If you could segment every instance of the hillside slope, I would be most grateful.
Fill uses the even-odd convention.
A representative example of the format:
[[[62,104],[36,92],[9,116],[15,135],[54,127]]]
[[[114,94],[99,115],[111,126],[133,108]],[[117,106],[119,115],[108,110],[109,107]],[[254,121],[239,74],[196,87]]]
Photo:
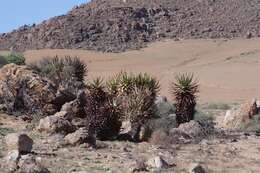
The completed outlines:
[[[39,25],[25,26],[11,32],[0,35],[0,49],[3,50],[9,49],[21,51],[32,49],[52,48],[81,49],[93,50],[111,52],[121,52],[130,49],[137,49],[145,46],[150,42],[167,38],[177,39],[182,38],[186,39],[191,38],[223,38],[246,37],[260,37],[260,0],[127,0],[125,4],[122,0],[92,0],[91,2],[74,8],[66,14],[61,16],[55,17],[43,22]]]
[[[82,50],[62,50],[58,49],[52,50],[47,49],[41,50],[26,51],[24,54],[29,63],[42,59],[44,57],[52,57],[57,55],[62,57],[68,55],[81,57],[83,61],[87,63],[89,71],[87,78],[89,80],[99,77],[106,79],[123,70],[136,73],[141,72],[145,72],[155,77],[160,81],[161,87],[161,95],[167,96],[170,100],[171,97],[169,89],[172,82],[176,74],[185,72],[192,73],[199,79],[200,87],[199,102],[238,102],[254,98],[260,98],[260,91],[259,93],[260,81],[256,77],[260,70],[260,38],[256,38],[247,40],[241,39],[235,39],[227,41],[221,40],[214,41],[210,40],[187,40],[175,42],[176,41],[167,41],[152,43],[146,48],[136,51],[131,51],[120,53],[106,53]]]

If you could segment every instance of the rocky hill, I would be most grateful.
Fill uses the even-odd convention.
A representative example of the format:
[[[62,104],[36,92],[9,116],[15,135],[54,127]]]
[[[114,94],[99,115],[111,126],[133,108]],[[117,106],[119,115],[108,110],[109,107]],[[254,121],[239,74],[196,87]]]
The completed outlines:
[[[23,51],[29,49],[57,48],[66,49],[84,49],[111,52],[121,52],[130,49],[137,49],[145,46],[149,43],[158,40],[164,39],[217,38],[226,38],[230,39],[236,37],[260,37],[260,0],[93,0],[89,3],[83,4],[74,8],[65,15],[54,17],[37,25],[28,26],[26,25],[9,33],[0,34],[0,50],[10,49],[18,51]]]

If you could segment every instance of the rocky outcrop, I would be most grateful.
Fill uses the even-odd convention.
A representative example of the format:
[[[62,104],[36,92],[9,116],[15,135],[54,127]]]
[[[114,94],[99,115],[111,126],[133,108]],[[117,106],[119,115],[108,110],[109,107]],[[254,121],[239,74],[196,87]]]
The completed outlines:
[[[56,90],[54,89],[49,81],[42,78],[35,74],[24,66],[20,66],[13,64],[9,64],[0,69],[0,102],[5,106],[8,113],[12,114],[16,112],[22,112],[27,113],[33,115],[41,116],[51,114],[57,111],[57,107],[54,103]]]
[[[63,91],[63,88],[59,87],[55,87],[51,81],[33,72],[32,70],[25,66],[20,66],[13,64],[9,64],[0,69],[0,99],[1,109],[6,111],[9,114],[13,114],[22,113],[26,115],[33,116],[38,119],[46,116],[55,114],[56,112],[60,110],[65,103],[70,102],[75,99],[70,106],[71,110],[70,109],[70,113],[76,113],[80,115],[81,111],[82,99],[81,94],[78,96],[68,91]],[[79,112],[71,112],[77,110]],[[67,105],[67,109],[69,109]]]
[[[74,8],[66,14],[61,16],[55,17],[45,21],[38,25],[29,26],[25,25],[14,31],[0,35],[0,49],[7,49],[23,51],[29,49],[56,48],[79,49],[84,49],[111,52],[121,52],[130,49],[137,49],[145,46],[150,42],[163,39],[177,39],[182,38],[186,39],[195,38],[225,38],[244,37],[246,38],[259,37],[260,20],[259,15],[260,4],[258,0],[252,0],[248,1],[244,0],[223,0],[219,1],[211,0],[173,0],[129,0],[122,4],[122,0],[92,0],[91,2]]]

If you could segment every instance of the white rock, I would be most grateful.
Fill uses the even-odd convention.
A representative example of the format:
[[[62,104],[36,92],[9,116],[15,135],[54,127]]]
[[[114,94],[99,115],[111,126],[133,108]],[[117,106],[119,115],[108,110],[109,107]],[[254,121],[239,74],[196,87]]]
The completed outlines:
[[[159,156],[156,156],[156,157],[149,159],[147,162],[148,167],[152,168],[161,169],[165,169],[169,167],[168,163]]]
[[[19,160],[20,154],[18,150],[11,150],[13,151],[9,151],[6,157],[6,159],[8,162],[11,161],[17,162]]]

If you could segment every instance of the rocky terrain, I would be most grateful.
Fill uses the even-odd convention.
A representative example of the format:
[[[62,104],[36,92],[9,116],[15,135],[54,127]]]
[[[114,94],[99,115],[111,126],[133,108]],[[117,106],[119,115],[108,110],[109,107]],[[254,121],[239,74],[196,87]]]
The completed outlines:
[[[29,26],[25,25],[9,33],[0,34],[0,50],[7,50],[23,51],[31,49],[55,48],[62,49],[83,49],[110,52],[120,52],[131,49],[138,49],[145,46],[149,43],[157,40],[168,39],[215,38],[226,38],[231,39],[235,37],[251,38],[260,36],[260,19],[259,14],[260,8],[260,4],[259,0],[251,0],[249,1],[241,0],[153,0],[93,0],[89,3],[76,7],[64,15],[55,17],[36,25]]]
[[[73,145],[64,144],[65,141],[62,135],[58,134],[51,135],[37,131],[39,130],[34,129],[32,124],[24,121],[19,118],[3,114],[0,117],[1,126],[0,131],[0,168],[2,173],[6,173],[15,168],[15,160],[20,166],[26,158],[28,160],[20,170],[25,169],[31,173],[39,173],[34,170],[39,170],[43,173],[48,173],[46,169],[52,173],[126,173],[139,172],[200,173],[231,173],[235,172],[248,173],[258,173],[260,168],[259,165],[259,157],[260,151],[259,146],[260,134],[253,132],[222,131],[220,136],[216,134],[207,137],[196,143],[187,140],[185,144],[160,145],[146,142],[139,143],[135,143],[124,141],[97,141],[96,148],[90,148],[87,144]],[[224,118],[225,109],[217,108],[211,108],[205,105],[202,112],[212,112],[216,118],[219,127]],[[26,134],[31,138],[19,137],[27,142],[18,145],[14,143],[15,136],[10,142],[10,135],[15,133],[20,134]],[[21,159],[17,158],[14,151],[18,147],[26,147],[30,152],[26,154],[21,154]],[[37,161],[30,161],[33,157]],[[29,164],[37,165],[28,167]],[[8,138],[9,143],[5,143]],[[152,161],[157,159],[157,162]],[[32,139],[33,143],[29,140]]]

